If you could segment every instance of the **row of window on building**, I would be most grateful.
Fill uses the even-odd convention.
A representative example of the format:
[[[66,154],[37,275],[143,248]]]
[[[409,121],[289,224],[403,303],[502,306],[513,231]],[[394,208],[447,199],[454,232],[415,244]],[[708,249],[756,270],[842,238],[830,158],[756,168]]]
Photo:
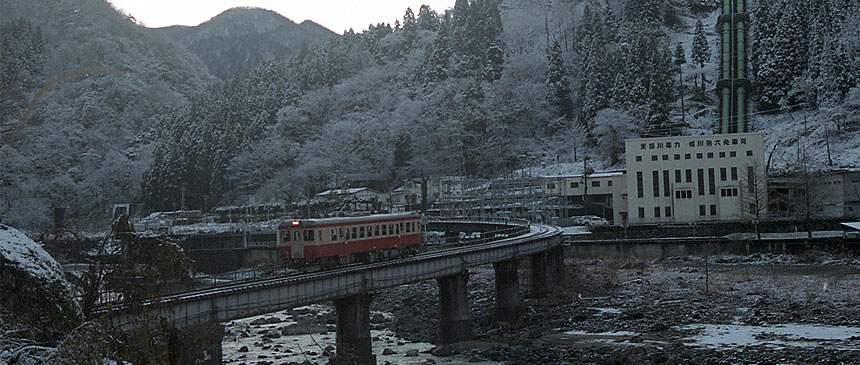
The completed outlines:
[[[737,167],[719,167],[720,181],[738,181],[738,171]],[[693,183],[693,169],[687,169],[683,170],[683,177],[681,168],[674,170],[674,183]],[[708,180],[708,195],[716,195],[716,168],[707,168]],[[671,197],[670,193],[671,189],[670,170],[662,170],[662,183],[663,196],[667,197]],[[698,195],[705,195],[705,169],[700,168],[696,170],[698,190]],[[653,196],[660,197],[660,171],[654,170],[651,176]],[[636,171],[637,195],[638,198],[644,198],[644,179],[643,172]],[[751,188],[755,177],[753,166],[748,166],[747,174]],[[724,195],[726,192],[721,190],[721,196],[737,196],[737,191],[732,195]],[[692,191],[689,196],[680,197],[677,193],[675,198],[692,198]]]
[[[662,212],[662,217],[671,218],[672,216],[672,206],[667,206],[663,207],[653,207],[653,218],[661,218],[661,210]],[[717,204],[712,204],[710,205],[699,205],[699,216],[706,217],[708,212],[710,216],[717,216]],[[638,207],[638,218],[646,218],[646,211],[644,207]]]
[[[700,152],[695,154],[696,159],[704,159],[706,155],[707,159],[714,159],[715,153],[713,152]],[[683,153],[684,160],[692,160],[692,153]],[[728,158],[733,158],[737,156],[737,151],[728,151]],[[726,158],[727,155],[725,151],[721,151],[716,155],[720,158]],[[660,155],[651,155],[651,161],[660,161]],[[634,157],[636,162],[642,162],[644,156],[638,155]],[[746,150],[746,156],[750,157],[754,156],[753,150]],[[669,154],[663,154],[661,160],[668,161],[670,156]],[[681,160],[681,154],[674,154],[673,157],[674,160]]]
[[[580,183],[578,182],[570,182],[569,186],[570,186],[571,189],[575,189],[580,187]],[[595,181],[591,181],[591,186],[594,187],[601,187],[601,181],[597,180],[593,180]],[[554,183],[548,183],[547,185],[547,189],[552,190],[556,189],[556,184]],[[613,186],[613,181],[608,179],[607,184],[608,188]]]

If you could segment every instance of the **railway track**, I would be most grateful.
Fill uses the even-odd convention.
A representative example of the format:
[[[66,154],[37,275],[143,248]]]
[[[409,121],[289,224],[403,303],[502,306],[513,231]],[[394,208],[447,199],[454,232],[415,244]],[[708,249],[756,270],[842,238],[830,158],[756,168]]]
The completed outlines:
[[[534,225],[524,227],[520,226],[522,234],[514,237],[503,238],[492,241],[475,243],[465,246],[446,248],[402,258],[379,262],[364,264],[355,264],[328,270],[309,273],[298,273],[260,279],[225,284],[202,289],[173,293],[149,300],[142,303],[144,307],[159,307],[179,303],[198,301],[208,298],[232,295],[240,293],[259,291],[292,284],[358,274],[394,267],[455,257],[462,255],[495,249],[547,238],[551,236],[560,234],[560,229],[550,226]],[[127,308],[125,304],[113,302],[99,306],[94,312],[98,314],[104,314],[114,311],[121,311]],[[488,220],[482,220],[482,224],[492,222]],[[458,220],[457,223],[466,223],[465,220]]]

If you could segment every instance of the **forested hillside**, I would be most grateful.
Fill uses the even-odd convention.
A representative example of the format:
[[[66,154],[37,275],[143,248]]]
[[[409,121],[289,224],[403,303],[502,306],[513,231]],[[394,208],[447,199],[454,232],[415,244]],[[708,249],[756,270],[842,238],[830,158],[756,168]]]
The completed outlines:
[[[111,203],[136,200],[139,196],[141,175],[150,165],[151,142],[148,137],[150,129],[215,81],[196,57],[146,29],[137,25],[102,0],[1,0],[0,5],[0,80],[2,91],[0,101],[0,190],[0,215],[6,223],[22,227],[43,227],[49,223],[53,207],[66,208],[68,217],[74,221],[86,221],[90,217],[102,218]]]
[[[288,59],[303,48],[309,48],[323,43],[337,35],[333,32],[311,21],[307,21],[297,24],[277,13],[269,10],[249,8],[235,8],[224,12],[206,22],[194,27],[182,26],[172,26],[155,30],[172,39],[194,53],[205,63],[212,74],[224,80],[240,75],[260,66],[265,61],[276,59]]]
[[[75,20],[75,9],[86,10],[87,25],[74,32],[55,30],[67,21],[49,22],[34,15],[19,23],[14,15],[46,12],[21,0],[2,23],[28,35],[2,38],[24,51],[3,54],[3,60],[44,60],[42,64],[16,61],[8,82],[17,91],[3,101],[5,129],[24,114],[25,105],[51,78],[76,68],[57,69],[59,54],[75,54],[75,65],[104,65],[124,71],[77,75],[45,95],[26,124],[46,127],[40,136],[25,128],[3,150],[3,162],[17,161],[1,172],[5,215],[27,223],[43,219],[50,206],[84,200],[70,209],[80,215],[102,211],[109,200],[140,201],[151,209],[206,208],[241,202],[247,197],[296,200],[338,183],[343,175],[359,172],[385,174],[391,187],[408,178],[442,175],[503,176],[528,167],[546,167],[545,171],[574,172],[586,155],[595,169],[623,168],[623,138],[640,136],[713,133],[717,100],[713,96],[719,60],[719,39],[714,31],[718,14],[713,2],[693,0],[458,0],[453,9],[407,9],[402,19],[335,37],[316,47],[301,47],[286,59],[259,49],[222,49],[216,45],[223,36],[263,32],[259,46],[287,40],[266,30],[281,21],[273,13],[251,12],[268,20],[254,26],[215,18],[194,36],[169,34],[194,52],[194,44],[206,39],[207,48],[232,61],[212,70],[226,79],[215,83],[195,55],[157,36],[181,30],[145,30],[114,11],[97,0],[54,0],[65,10],[55,16]],[[860,67],[860,12],[856,3],[841,1],[761,0],[751,2],[750,59],[754,87],[752,124],[779,151],[796,151],[801,147],[820,157],[828,147],[833,164],[853,163],[860,154],[858,71]],[[776,167],[789,167],[791,153],[778,153]],[[34,207],[26,218],[14,207]],[[240,72],[258,61],[263,62],[246,73]]]

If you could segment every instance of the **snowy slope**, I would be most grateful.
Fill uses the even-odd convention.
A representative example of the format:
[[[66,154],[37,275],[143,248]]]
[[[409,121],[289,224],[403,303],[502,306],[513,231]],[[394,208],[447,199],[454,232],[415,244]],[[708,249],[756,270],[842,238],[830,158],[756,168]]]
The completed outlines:
[[[64,279],[62,268],[53,257],[48,254],[41,246],[19,231],[6,225],[0,225],[0,265],[9,265],[27,273],[40,281],[47,282],[57,283],[62,285],[68,289],[70,284]]]

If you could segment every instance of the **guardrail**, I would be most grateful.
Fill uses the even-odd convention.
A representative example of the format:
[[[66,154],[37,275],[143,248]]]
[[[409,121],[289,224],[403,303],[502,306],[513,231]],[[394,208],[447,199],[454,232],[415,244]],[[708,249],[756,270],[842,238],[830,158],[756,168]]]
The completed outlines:
[[[352,266],[314,273],[271,278],[164,296],[150,300],[142,304],[166,316],[170,322],[180,325],[186,325],[208,321],[220,321],[244,317],[361,293],[459,273],[466,268],[492,263],[541,252],[560,243],[561,230],[557,227],[538,225],[531,227],[529,233],[521,236],[503,239],[494,242],[436,251],[400,259],[369,264]],[[115,325],[132,325],[134,314],[125,312],[123,304],[118,304],[110,308],[101,307],[96,311],[103,313],[113,312]]]

